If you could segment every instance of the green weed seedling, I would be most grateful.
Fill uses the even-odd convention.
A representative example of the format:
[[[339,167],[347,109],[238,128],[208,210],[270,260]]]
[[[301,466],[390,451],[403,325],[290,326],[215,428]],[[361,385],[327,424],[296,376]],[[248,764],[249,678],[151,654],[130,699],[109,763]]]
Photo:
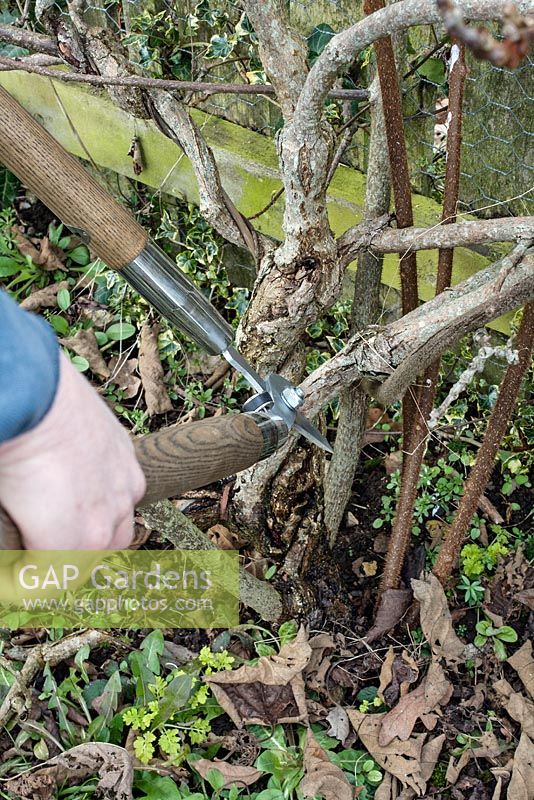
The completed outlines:
[[[491,642],[495,654],[499,660],[504,661],[507,657],[507,653],[505,643],[513,643],[518,640],[518,636],[515,630],[509,626],[495,627],[489,619],[485,619],[478,622],[476,626],[477,635],[474,640],[475,646],[480,649],[484,648],[487,644]]]

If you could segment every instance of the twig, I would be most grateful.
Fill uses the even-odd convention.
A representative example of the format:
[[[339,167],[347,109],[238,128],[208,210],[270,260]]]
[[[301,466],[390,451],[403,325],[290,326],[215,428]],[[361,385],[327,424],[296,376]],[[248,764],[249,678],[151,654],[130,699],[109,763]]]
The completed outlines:
[[[152,528],[158,531],[178,549],[187,550],[212,550],[217,549],[207,534],[203,533],[188,517],[183,514],[169,501],[165,500],[150,505],[140,510],[146,523]],[[240,598],[241,602],[253,609],[266,621],[276,621],[282,614],[282,602],[279,594],[271,583],[259,580],[242,568],[240,568]]]
[[[488,359],[491,358],[502,358],[506,360],[509,365],[518,363],[518,358],[517,351],[512,348],[511,341],[505,347],[492,347],[486,344],[482,346],[467,368],[462,372],[457,381],[451,388],[447,396],[439,406],[431,412],[427,425],[427,431],[430,432],[436,428],[439,422],[453,402],[455,402],[462,393],[470,384],[476,374],[482,372]]]
[[[506,217],[489,220],[479,220],[456,222],[444,220],[432,227],[424,228],[409,228],[401,229],[389,228],[378,231],[373,238],[371,244],[362,238],[362,230],[361,223],[348,230],[338,238],[338,252],[344,266],[357,257],[358,253],[370,246],[377,253],[405,253],[411,250],[415,251],[438,248],[471,247],[499,242],[526,240],[534,237],[534,217]]]
[[[2,56],[0,60],[0,71],[15,70],[20,70],[66,82],[84,83],[99,86],[117,86],[159,89],[171,91],[190,91],[204,93],[209,95],[222,94],[265,95],[272,96],[276,94],[273,85],[215,83],[161,79],[138,76],[106,76],[51,70],[19,60]],[[328,95],[334,99],[351,100],[367,99],[368,94],[367,90],[336,89]],[[57,47],[52,52],[57,53]]]
[[[9,25],[0,25],[0,41],[11,43],[32,51],[54,55],[58,56],[58,50],[57,43],[53,38],[24,29]]]
[[[95,648],[109,640],[109,634],[103,631],[90,630],[68,637],[64,638],[57,642],[37,645],[28,654],[22,670],[17,674],[16,679],[10,688],[0,708],[0,728],[4,728],[14,715],[21,717],[30,707],[32,701],[28,697],[29,687],[36,674],[47,664],[52,667],[73,656],[84,646]]]
[[[282,186],[272,196],[270,200],[261,210],[250,216],[246,218],[249,222],[261,216],[269,210],[277,201],[281,197],[286,187]]]
[[[534,302],[524,307],[522,320],[515,343],[518,354],[518,363],[509,367],[502,383],[499,395],[490,417],[482,445],[478,452],[476,460],[464,488],[464,492],[454,519],[438,557],[433,572],[442,584],[446,583],[457,561],[470,523],[479,503],[480,497],[484,492],[493,469],[496,456],[508,426],[524,376],[529,366],[534,342]]]
[[[503,31],[505,38],[501,41],[496,40],[487,29],[480,27],[472,27],[465,25],[461,8],[452,0],[437,0],[437,7],[442,15],[445,26],[450,35],[456,38],[471,50],[476,58],[488,61],[494,65],[501,67],[516,68],[526,56],[534,44],[534,15],[521,16],[513,3],[503,3]]]

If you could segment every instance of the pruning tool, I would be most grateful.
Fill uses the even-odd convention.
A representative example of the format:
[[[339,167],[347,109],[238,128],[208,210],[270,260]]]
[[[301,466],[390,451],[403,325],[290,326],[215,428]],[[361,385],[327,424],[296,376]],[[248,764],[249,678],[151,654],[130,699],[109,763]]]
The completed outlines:
[[[147,493],[143,503],[192,489],[241,470],[268,456],[283,444],[292,429],[330,453],[330,444],[299,410],[305,400],[302,390],[278,374],[261,377],[233,345],[233,330],[205,297],[148,235],[128,211],[106,192],[93,178],[10,94],[0,87],[0,160],[70,228],[89,245],[93,253],[118,272],[158,311],[211,355],[221,355],[246,378],[255,393],[243,406],[244,414],[229,415],[166,429],[135,440],[137,455],[147,479]]]

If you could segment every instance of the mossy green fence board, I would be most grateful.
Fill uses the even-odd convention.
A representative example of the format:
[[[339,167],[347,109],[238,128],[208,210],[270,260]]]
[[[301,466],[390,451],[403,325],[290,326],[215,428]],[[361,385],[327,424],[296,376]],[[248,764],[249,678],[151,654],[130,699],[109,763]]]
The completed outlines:
[[[105,94],[77,84],[69,84],[22,72],[0,72],[0,82],[69,151],[86,160],[90,157],[95,164],[140,181],[164,193],[185,198],[198,204],[198,189],[191,165],[181,149],[162,134],[151,121],[137,119],[112,104]],[[215,116],[194,109],[193,116],[213,150],[220,169],[224,187],[241,212],[249,216],[262,209],[281,185],[278,175],[278,164],[274,145],[268,138]],[[365,175],[351,168],[340,165],[331,184],[328,196],[328,210],[332,228],[337,235],[361,220],[365,187]],[[418,254],[421,300],[432,297],[437,259],[436,251],[423,251]],[[487,265],[487,259],[476,253],[459,247],[455,252],[454,283],[464,278]],[[440,207],[432,200],[421,195],[413,195],[416,225],[436,225],[440,218]],[[281,199],[254,222],[262,231],[277,238],[282,237],[282,220],[283,200]],[[136,177],[128,152],[134,135],[140,139],[145,169]],[[389,254],[385,259],[383,282],[398,289],[398,258]],[[508,330],[507,321],[500,320],[493,326],[500,330]]]

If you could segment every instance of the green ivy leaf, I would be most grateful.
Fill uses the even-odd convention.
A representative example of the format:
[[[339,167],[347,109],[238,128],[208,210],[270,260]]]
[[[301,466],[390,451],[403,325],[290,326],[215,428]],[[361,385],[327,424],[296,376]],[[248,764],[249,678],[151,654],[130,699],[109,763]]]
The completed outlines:
[[[335,32],[331,26],[326,23],[321,23],[315,27],[307,38],[308,48],[308,59],[312,64],[321,53],[330,40],[335,34]]]
[[[225,781],[224,777],[222,773],[219,769],[214,768],[210,768],[206,774],[206,779],[212,788],[217,792],[221,791],[223,789]]]
[[[226,36],[214,35],[210,40],[210,47],[206,57],[210,58],[226,58],[232,51],[233,45]]]

